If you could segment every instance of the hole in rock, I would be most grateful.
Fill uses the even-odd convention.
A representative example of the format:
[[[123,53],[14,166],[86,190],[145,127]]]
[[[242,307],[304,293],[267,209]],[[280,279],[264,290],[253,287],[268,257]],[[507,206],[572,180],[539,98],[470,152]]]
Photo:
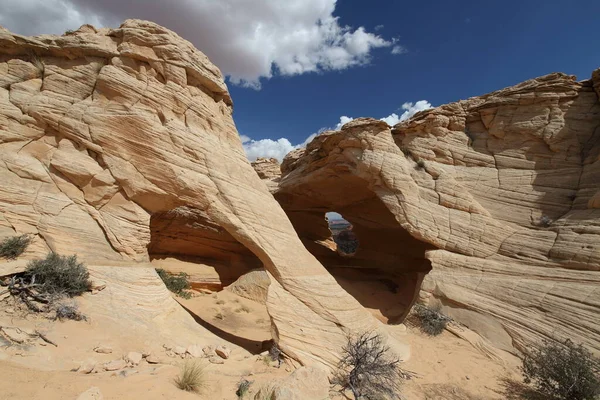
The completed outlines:
[[[177,296],[177,301],[193,316],[196,322],[223,339],[257,353],[263,351],[264,342],[271,340],[270,327],[270,319],[264,304],[247,294],[221,289],[230,285],[242,276],[251,281],[255,275],[259,275],[268,283],[268,278],[263,274],[256,274],[255,270],[263,270],[262,262],[247,248],[201,210],[185,207],[180,207],[169,211],[152,214],[150,222],[151,240],[147,248],[151,262],[155,268],[162,268],[173,274],[186,273],[195,295],[190,299],[183,299]]]
[[[148,253],[153,264],[172,273],[184,272],[189,275],[190,282],[194,289],[208,289],[216,291],[232,283],[243,274],[257,268],[262,268],[262,263],[254,254],[218,224],[211,220],[205,212],[187,207],[180,207],[167,212],[155,213],[150,219],[151,240],[148,246]]]
[[[352,175],[333,175],[324,174],[310,179],[306,177],[304,183],[291,187],[283,187],[275,196],[284,209],[305,246],[329,271],[343,288],[380,319],[388,323],[399,323],[403,321],[418,296],[423,278],[431,269],[431,262],[425,258],[425,252],[435,247],[411,236],[400,224],[375,192],[371,190],[367,182]]]

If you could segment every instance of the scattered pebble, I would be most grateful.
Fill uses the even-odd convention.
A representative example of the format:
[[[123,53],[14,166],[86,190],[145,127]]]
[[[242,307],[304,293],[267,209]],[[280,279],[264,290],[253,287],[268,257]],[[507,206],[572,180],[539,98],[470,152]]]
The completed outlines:
[[[99,346],[95,348],[94,347],[94,351],[98,353],[107,354],[111,354],[113,351],[111,347],[105,346]]]
[[[229,358],[231,353],[231,349],[224,345],[220,345],[216,347],[215,352],[217,355],[224,359],[228,359]]]

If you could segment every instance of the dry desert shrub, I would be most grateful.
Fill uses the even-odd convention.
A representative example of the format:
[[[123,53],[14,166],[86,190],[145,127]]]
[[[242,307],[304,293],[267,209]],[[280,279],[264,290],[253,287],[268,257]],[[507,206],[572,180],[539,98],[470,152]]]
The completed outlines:
[[[600,398],[600,359],[596,358],[580,344],[578,345],[567,339],[563,342],[547,341],[539,348],[532,349],[524,357],[522,370],[525,383],[532,384],[534,388],[549,399],[566,400],[595,400]]]
[[[80,295],[91,289],[91,283],[88,270],[83,264],[78,262],[76,255],[68,256],[62,256],[56,253],[52,252],[47,255],[45,259],[31,261],[26,268],[25,275],[30,281],[35,282],[37,291],[42,294],[58,296],[67,296],[71,297]]]
[[[419,304],[415,304],[412,311],[413,316],[417,321],[421,331],[431,336],[437,336],[443,332],[451,318],[441,313],[440,309],[429,308]]]
[[[15,259],[19,256],[24,252],[31,242],[31,238],[27,235],[22,235],[20,236],[14,236],[6,238],[0,243],[0,258]]]
[[[380,335],[366,332],[349,338],[347,343],[342,350],[342,357],[338,365],[338,371],[335,381],[344,389],[350,389],[355,399],[367,399],[372,400],[384,398],[400,398],[401,385],[404,380],[409,379],[415,375],[400,368],[400,360],[394,357]]]

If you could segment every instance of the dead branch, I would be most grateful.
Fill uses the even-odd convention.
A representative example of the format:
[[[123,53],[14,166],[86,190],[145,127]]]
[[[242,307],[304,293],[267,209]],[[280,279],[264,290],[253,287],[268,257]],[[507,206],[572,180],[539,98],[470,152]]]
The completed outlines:
[[[49,339],[43,334],[37,330],[36,329],[36,334],[43,340],[48,343],[55,346],[55,347],[59,347],[58,346],[56,343]]]

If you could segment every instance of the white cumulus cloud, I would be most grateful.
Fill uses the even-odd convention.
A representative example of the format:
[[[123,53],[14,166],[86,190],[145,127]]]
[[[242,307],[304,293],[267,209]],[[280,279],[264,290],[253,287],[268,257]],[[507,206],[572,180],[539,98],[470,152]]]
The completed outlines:
[[[432,108],[432,104],[425,100],[421,100],[414,103],[410,102],[406,102],[402,104],[401,109],[405,111],[399,116],[395,112],[386,117],[381,118],[379,119],[391,126],[395,126],[398,122],[403,121],[411,117],[417,113],[417,112]],[[339,130],[345,124],[353,120],[354,118],[346,116],[340,116],[340,122],[335,126],[334,130]]]
[[[136,18],[152,20],[173,30],[190,41],[210,58],[235,83],[259,89],[261,78],[269,78],[276,74],[289,76],[318,71],[339,70],[369,63],[373,49],[388,47],[396,54],[398,46],[395,39],[389,40],[375,33],[368,32],[362,27],[347,27],[334,14],[337,0],[151,0],[2,0],[0,10],[0,24],[15,32],[28,35],[46,33],[61,34],[69,29],[76,29],[85,22],[98,26],[117,26],[126,18]]]
[[[281,163],[283,159],[290,151],[300,148],[303,148],[319,134],[315,133],[307,137],[305,141],[299,144],[294,145],[286,138],[280,138],[276,140],[268,139],[264,139],[254,140],[245,135],[240,135],[244,149],[249,160],[254,162],[258,157],[271,158],[275,158]]]
[[[345,124],[355,119],[347,116],[341,116],[339,121],[334,128],[321,128],[319,131],[308,136],[304,142],[294,145],[286,138],[281,138],[276,140],[266,139],[254,140],[245,135],[240,135],[246,155],[250,161],[254,161],[257,157],[276,158],[280,163],[290,151],[300,148],[303,148],[319,134],[329,129],[338,130]],[[386,117],[380,119],[389,125],[392,126],[411,117],[418,112],[431,108],[432,104],[425,100],[420,100],[415,103],[409,102],[402,104],[401,109],[405,111],[400,115],[393,113]]]

